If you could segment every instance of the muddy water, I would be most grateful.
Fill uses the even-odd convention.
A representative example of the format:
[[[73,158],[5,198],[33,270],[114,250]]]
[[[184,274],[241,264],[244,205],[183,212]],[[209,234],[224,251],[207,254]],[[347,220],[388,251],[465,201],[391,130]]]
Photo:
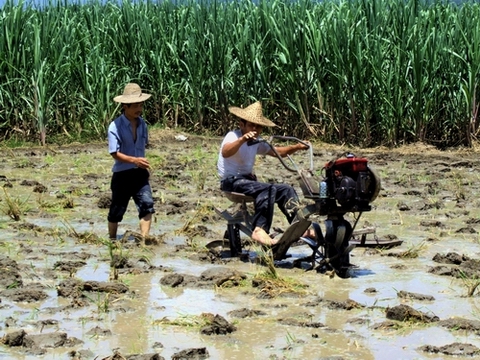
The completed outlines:
[[[402,246],[388,250],[353,249],[351,262],[357,266],[352,278],[342,279],[286,266],[294,259],[309,253],[308,247],[300,246],[290,248],[291,258],[276,265],[279,276],[308,286],[303,295],[262,298],[251,284],[251,278],[265,271],[265,267],[254,262],[256,248],[249,248],[251,261],[199,260],[196,254],[205,252],[203,245],[221,238],[225,229],[224,221],[216,216],[212,207],[226,208],[230,205],[217,190],[217,181],[214,175],[207,175],[203,189],[195,187],[205,174],[215,174],[216,140],[189,137],[186,143],[177,143],[171,133],[154,133],[158,141],[149,152],[161,160],[151,175],[158,209],[152,233],[162,241],[159,245],[135,246],[130,239],[121,253],[134,262],[143,259],[152,266],[147,270],[120,273],[117,279],[128,286],[128,292],[105,300],[104,294],[88,293],[85,306],[70,308],[71,299],[57,295],[56,287],[67,278],[110,282],[112,272],[108,247],[101,241],[106,238],[106,209],[97,207],[99,199],[108,195],[110,161],[104,144],[50,149],[18,149],[0,165],[0,175],[5,175],[4,184],[11,184],[1,196],[0,245],[2,254],[18,263],[24,288],[40,283],[48,297],[44,300],[28,302],[13,300],[0,291],[0,329],[3,335],[22,329],[29,335],[63,331],[71,338],[83,340],[81,344],[47,349],[43,356],[21,346],[0,345],[0,359],[66,359],[69,353],[90,350],[83,358],[104,358],[112,355],[116,349],[124,355],[158,353],[166,359],[185,349],[206,348],[211,359],[319,359],[331,356],[347,359],[443,359],[447,355],[422,352],[418,347],[425,345],[441,347],[455,342],[480,345],[476,331],[452,330],[433,323],[398,322],[396,327],[376,327],[386,321],[386,309],[403,304],[442,320],[454,317],[479,320],[478,294],[467,297],[466,281],[456,277],[431,274],[429,268],[440,265],[432,260],[436,254],[456,253],[477,259],[480,251],[478,233],[479,227],[477,157],[475,153],[462,152],[442,153],[421,147],[394,152],[363,150],[382,177],[382,191],[371,212],[361,215],[358,226],[376,226],[378,238],[392,234],[403,240]],[[213,267],[226,267],[245,273],[248,279],[241,285],[229,288],[217,287],[162,286],[160,280],[171,273],[196,276]],[[163,320],[191,320],[203,313],[220,314],[237,328],[228,335],[203,335],[197,326],[166,324]],[[265,171],[264,178],[295,183],[294,175],[280,170],[272,159],[259,161]],[[78,254],[87,254],[84,265],[72,272],[56,270],[54,265],[61,260],[78,260]],[[316,167],[345,149],[328,148],[318,145],[316,149]],[[18,222],[5,214],[6,196],[20,203],[23,211]],[[136,213],[132,203],[118,233],[137,229]],[[244,308],[264,312],[259,315],[243,318],[235,318],[230,312]],[[414,300],[397,297],[400,291],[433,296],[434,300]],[[190,235],[180,231],[187,222],[192,227],[205,225],[207,232]],[[333,300],[342,303],[350,299],[362,306],[351,310],[330,305]],[[22,184],[25,180],[38,182],[47,188],[44,193],[35,192],[32,184]],[[95,234],[100,240],[86,241],[74,234]],[[418,258],[395,256],[409,250],[418,251]],[[64,208],[62,194],[73,201],[74,208]],[[293,325],[290,318],[308,324],[323,324],[317,327]],[[97,327],[107,332],[99,335],[91,332]],[[276,225],[286,227],[284,221],[278,217]],[[54,325],[41,325],[47,320],[55,320]]]

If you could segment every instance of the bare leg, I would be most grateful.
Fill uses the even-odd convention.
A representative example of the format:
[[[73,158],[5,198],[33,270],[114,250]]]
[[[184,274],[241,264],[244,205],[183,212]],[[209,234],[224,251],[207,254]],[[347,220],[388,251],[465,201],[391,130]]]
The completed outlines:
[[[275,244],[279,241],[278,240],[272,239],[266,232],[263,228],[257,227],[253,230],[252,235],[252,239],[260,243],[260,244],[270,246]]]
[[[149,235],[150,230],[151,226],[152,214],[149,214],[140,219],[140,231],[142,236],[145,237]]]
[[[316,234],[314,230],[312,229],[307,229],[302,236],[302,237],[311,238],[309,239],[314,239],[316,238]]]
[[[118,227],[118,223],[108,222],[108,225],[109,237],[111,240],[115,239],[116,241]]]

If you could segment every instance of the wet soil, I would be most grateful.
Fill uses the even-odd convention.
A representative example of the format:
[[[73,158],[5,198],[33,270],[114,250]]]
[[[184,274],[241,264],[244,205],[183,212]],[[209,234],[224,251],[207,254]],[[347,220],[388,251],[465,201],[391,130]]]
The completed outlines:
[[[216,156],[221,139],[154,129],[148,156],[152,165],[151,180],[157,211],[149,239],[138,237],[138,221],[133,201],[121,225],[117,242],[108,241],[106,219],[110,198],[109,185],[112,161],[107,152],[107,143],[75,144],[59,147],[2,149],[4,156],[0,168],[0,333],[0,359],[388,359],[437,359],[479,356],[480,350],[479,287],[480,283],[479,234],[480,229],[478,151],[458,149],[440,152],[421,143],[397,149],[360,149],[314,143],[314,169],[318,177],[325,162],[349,151],[367,157],[382,179],[382,188],[370,212],[347,218],[359,228],[375,228],[374,239],[402,239],[402,245],[392,248],[355,248],[351,254],[351,277],[343,279],[333,274],[306,270],[309,264],[301,260],[312,254],[308,246],[297,243],[290,248],[286,259],[272,263],[265,260],[261,249],[245,241],[242,256],[230,258],[224,237],[227,222],[218,215],[214,208],[235,211],[235,206],[220,193],[216,173]],[[286,171],[274,158],[259,158],[256,171],[262,181],[289,182],[301,194],[296,174]],[[288,226],[277,211],[274,227],[284,229]],[[302,154],[293,157],[300,167],[308,166],[308,159]]]

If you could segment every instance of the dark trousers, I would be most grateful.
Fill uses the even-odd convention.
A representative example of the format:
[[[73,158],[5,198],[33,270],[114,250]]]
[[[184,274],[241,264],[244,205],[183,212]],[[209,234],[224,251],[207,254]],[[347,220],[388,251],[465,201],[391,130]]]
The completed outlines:
[[[252,222],[253,228],[257,227],[261,227],[268,233],[272,225],[274,209],[274,205],[277,204],[279,208],[286,217],[290,224],[296,216],[296,207],[298,204],[298,196],[295,191],[290,185],[284,184],[274,184],[264,183],[253,180],[249,174],[245,176],[231,176],[221,181],[221,190],[237,192],[255,198],[255,214]]]
[[[155,212],[154,207],[154,203],[151,188],[149,182],[149,172],[145,169],[137,168],[113,173],[111,181],[112,201],[108,215],[108,221],[115,223],[121,222],[128,206],[129,201],[133,198],[139,214],[139,219],[141,219],[147,215]]]

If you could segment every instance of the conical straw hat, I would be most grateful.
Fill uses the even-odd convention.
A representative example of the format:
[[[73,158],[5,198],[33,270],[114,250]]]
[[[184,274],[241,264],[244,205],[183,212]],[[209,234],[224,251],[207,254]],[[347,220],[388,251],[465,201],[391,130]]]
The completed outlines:
[[[142,90],[138,84],[134,83],[128,83],[125,87],[122,95],[116,96],[113,100],[120,103],[127,104],[138,103],[143,102],[151,97],[151,94],[142,93]]]
[[[229,107],[229,111],[233,114],[240,118],[252,123],[263,126],[269,127],[273,127],[277,126],[277,125],[265,117],[263,115],[262,107],[261,103],[258,101],[245,108],[233,107]]]

